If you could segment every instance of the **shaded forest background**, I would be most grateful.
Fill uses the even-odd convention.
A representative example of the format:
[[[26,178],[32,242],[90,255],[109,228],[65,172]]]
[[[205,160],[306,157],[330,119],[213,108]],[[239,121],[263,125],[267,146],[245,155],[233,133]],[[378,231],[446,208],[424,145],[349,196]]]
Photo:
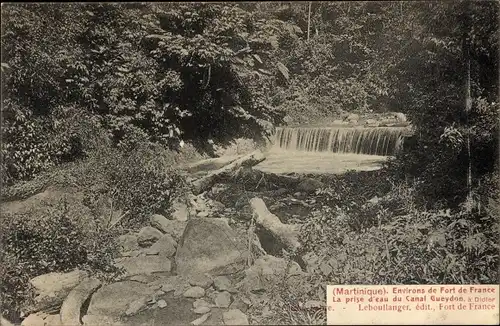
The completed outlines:
[[[97,132],[88,132],[96,127],[115,145],[125,148],[147,141],[173,147],[186,142],[198,144],[209,139],[223,143],[240,136],[255,138],[272,133],[272,125],[283,124],[283,118],[299,123],[352,111],[403,111],[417,128],[419,147],[405,161],[405,172],[419,176],[439,173],[439,167],[452,180],[462,183],[463,170],[451,175],[449,168],[465,166],[454,162],[466,162],[466,135],[471,134],[472,161],[481,165],[472,167],[478,176],[492,170],[497,147],[498,80],[497,5],[494,1],[446,3],[319,3],[309,4],[275,3],[210,4],[77,4],[61,6],[38,4],[6,6],[2,26],[2,80],[3,90],[2,175],[6,184],[29,178],[51,166],[83,157],[95,146]],[[466,109],[467,90],[470,90],[470,109]],[[470,71],[470,88],[466,83]]]
[[[472,240],[462,229],[449,232],[459,239],[478,242],[462,246],[454,259],[467,276],[458,282],[497,282],[498,245],[493,238],[498,230],[499,203],[498,190],[498,73],[499,5],[497,1],[402,2],[209,3],[37,4],[10,4],[2,6],[2,129],[1,150],[2,188],[38,187],[37,182],[77,185],[95,199],[100,193],[112,194],[123,210],[132,210],[137,221],[160,209],[168,208],[171,200],[185,185],[177,170],[179,153],[187,157],[209,152],[208,140],[224,145],[241,136],[259,141],[271,136],[276,125],[301,124],[351,112],[404,112],[414,127],[414,144],[389,162],[386,169],[394,189],[403,189],[396,202],[411,200],[413,221],[429,220],[433,228],[444,223],[455,228],[467,228],[481,235]],[[100,252],[91,258],[85,253],[74,253],[75,261],[69,262],[42,252],[51,263],[41,267],[38,259],[18,258],[19,247],[33,249],[38,245],[13,236],[2,239],[12,254],[4,267],[12,273],[3,286],[10,294],[34,274],[84,265],[103,271],[110,255],[107,245],[94,243],[84,246],[88,252]],[[56,230],[68,212],[54,208],[57,222],[35,226],[14,223],[3,235],[52,230],[62,242],[53,244],[62,251],[65,236]],[[420,277],[420,282],[448,280],[451,263]],[[2,197],[14,196],[7,190],[2,190]],[[452,215],[437,212],[451,208]],[[12,303],[22,300],[12,294]],[[93,237],[81,236],[82,243]],[[101,235],[109,231],[96,229]],[[402,260],[409,267],[414,263]]]

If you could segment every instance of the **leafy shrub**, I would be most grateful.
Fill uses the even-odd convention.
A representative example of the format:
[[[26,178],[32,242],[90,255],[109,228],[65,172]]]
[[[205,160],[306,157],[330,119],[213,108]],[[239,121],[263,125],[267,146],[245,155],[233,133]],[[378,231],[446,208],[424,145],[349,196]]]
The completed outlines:
[[[265,291],[270,294],[254,304],[250,309],[250,314],[253,322],[262,325],[322,325],[326,324],[326,310],[322,307],[307,307],[306,303],[310,301],[325,303],[325,293],[326,288],[322,283],[322,279],[314,275],[296,277],[291,281],[285,278],[272,288]]]
[[[115,276],[118,271],[113,265],[113,259],[117,249],[114,242],[114,233],[106,228],[101,222],[90,215],[88,210],[83,207],[74,203],[70,205],[63,200],[56,203],[41,203],[42,209],[32,209],[24,213],[18,213],[5,216],[1,229],[3,252],[1,272],[1,285],[3,297],[2,315],[15,316],[23,306],[29,303],[33,294],[28,285],[28,280],[42,274],[52,272],[66,272],[76,268],[89,271],[99,277],[110,278]]]
[[[127,153],[120,149],[104,145],[97,150],[90,153],[86,159],[63,166],[55,170],[47,177],[51,184],[63,187],[74,187],[83,193],[85,204],[93,210],[95,215],[108,219],[114,211],[124,214],[121,224],[124,227],[142,226],[147,221],[151,214],[158,213],[163,214],[167,212],[173,199],[185,190],[186,184],[184,179],[176,170],[176,166],[181,159],[176,153],[153,144],[143,143],[135,146]]]

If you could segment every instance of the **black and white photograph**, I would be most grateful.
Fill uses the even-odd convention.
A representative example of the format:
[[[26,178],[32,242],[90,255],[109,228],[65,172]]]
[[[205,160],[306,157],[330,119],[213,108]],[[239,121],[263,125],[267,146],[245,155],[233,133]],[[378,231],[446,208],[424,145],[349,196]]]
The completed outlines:
[[[500,1],[263,1],[173,2],[1,2],[1,117],[0,326],[308,325],[498,324],[500,271],[499,88]]]

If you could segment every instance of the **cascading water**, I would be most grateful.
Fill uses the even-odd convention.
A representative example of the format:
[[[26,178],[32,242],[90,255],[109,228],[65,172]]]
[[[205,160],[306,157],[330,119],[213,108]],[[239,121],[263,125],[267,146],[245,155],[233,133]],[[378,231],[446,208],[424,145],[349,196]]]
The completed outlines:
[[[385,156],[393,156],[401,149],[406,128],[388,127],[366,128],[348,128],[320,127],[318,128],[277,128],[275,136],[275,146],[282,150],[308,152],[322,152],[345,153]]]

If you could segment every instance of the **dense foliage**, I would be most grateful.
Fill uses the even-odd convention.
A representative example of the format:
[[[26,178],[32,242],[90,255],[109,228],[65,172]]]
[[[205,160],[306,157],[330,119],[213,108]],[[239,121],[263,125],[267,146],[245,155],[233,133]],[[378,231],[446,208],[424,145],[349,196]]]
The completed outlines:
[[[87,153],[89,144],[80,131],[80,124],[91,122],[105,127],[111,139],[118,145],[127,146],[138,142],[149,141],[171,146],[181,146],[188,141],[203,141],[209,138],[219,141],[227,141],[239,135],[259,139],[261,132],[270,133],[270,125],[279,121],[280,116],[268,103],[268,94],[282,74],[276,67],[277,40],[281,28],[288,25],[279,20],[269,21],[255,19],[253,15],[233,4],[186,4],[180,5],[162,4],[72,4],[57,6],[43,4],[6,6],[2,26],[2,82],[4,86],[3,121],[3,165],[5,182],[28,178],[51,165],[76,158]]]
[[[114,232],[110,230],[98,219],[92,219],[90,214],[82,206],[62,200],[58,202],[43,202],[43,209],[37,209],[33,208],[25,212],[4,215],[5,221],[1,226],[2,244],[2,261],[0,277],[0,283],[2,294],[2,315],[15,319],[19,311],[28,307],[34,295],[27,280],[42,274],[52,272],[66,272],[76,268],[91,271],[94,275],[97,271],[99,277],[109,278],[119,272],[113,264],[113,260],[116,249],[113,238]]]

